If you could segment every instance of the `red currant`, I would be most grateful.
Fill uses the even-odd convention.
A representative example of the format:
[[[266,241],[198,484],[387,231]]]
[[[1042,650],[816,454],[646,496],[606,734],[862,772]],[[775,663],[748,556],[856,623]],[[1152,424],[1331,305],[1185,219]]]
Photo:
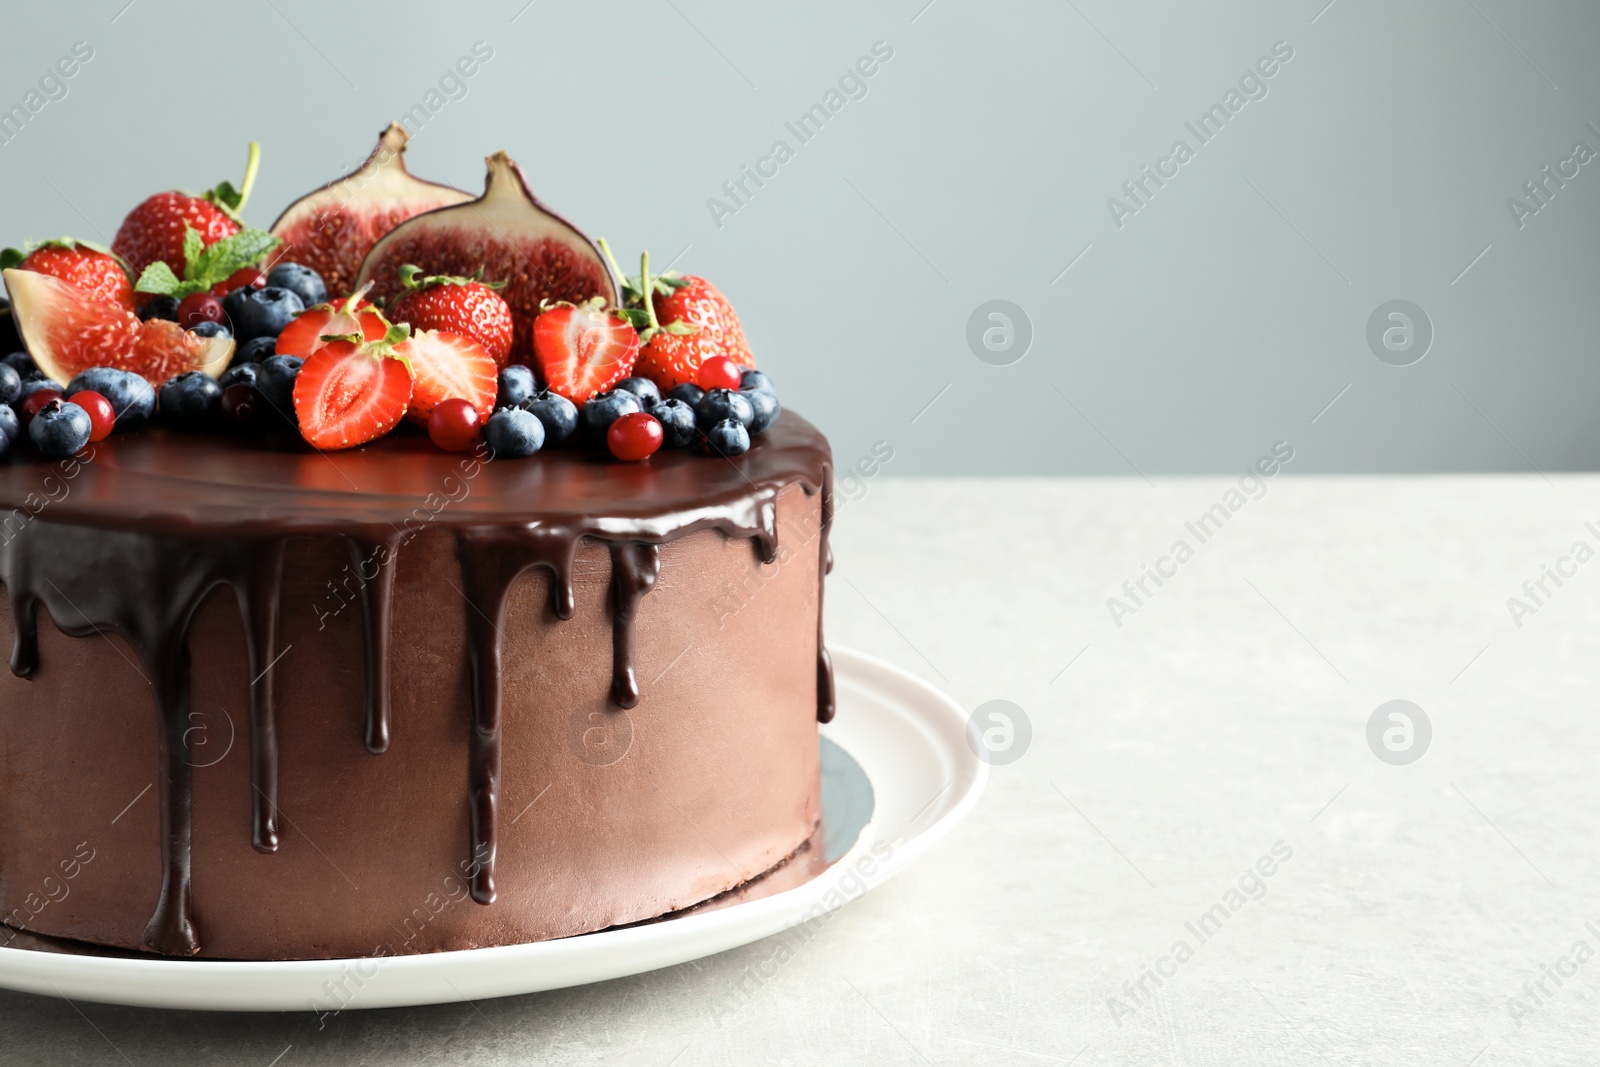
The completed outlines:
[[[660,422],[653,416],[644,412],[634,412],[622,416],[615,420],[607,430],[607,443],[610,450],[617,458],[628,461],[643,460],[656,452],[663,443],[663,430]]]
[[[465,451],[471,448],[478,436],[481,426],[481,417],[469,401],[459,398],[451,398],[443,401],[435,406],[429,416],[428,429],[430,439],[439,448],[448,451]]]
[[[188,330],[203,322],[224,323],[225,315],[221,302],[216,296],[208,292],[192,294],[180,301],[177,312],[179,325]]]
[[[89,441],[96,442],[103,440],[113,432],[116,416],[115,410],[109,400],[100,393],[89,390],[82,390],[70,396],[70,402],[82,408],[89,414],[92,426]]]
[[[49,402],[63,399],[60,391],[56,389],[39,389],[29,395],[24,399],[18,412],[22,428],[26,430],[35,415]]]
[[[695,384],[707,391],[718,389],[739,390],[741,382],[742,369],[728,357],[714,356],[703,361],[698,369]]]

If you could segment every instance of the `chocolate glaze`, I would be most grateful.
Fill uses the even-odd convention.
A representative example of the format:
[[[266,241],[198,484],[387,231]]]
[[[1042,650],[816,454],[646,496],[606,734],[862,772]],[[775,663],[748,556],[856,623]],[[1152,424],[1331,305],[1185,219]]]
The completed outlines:
[[[787,411],[747,454],[734,460],[667,451],[640,465],[558,450],[527,461],[494,463],[438,452],[420,437],[398,435],[353,452],[268,451],[257,442],[173,435],[159,430],[113,438],[65,476],[59,466],[19,457],[0,465],[0,555],[0,574],[16,617],[12,672],[25,678],[37,667],[36,607],[43,603],[60,631],[74,637],[117,634],[133,649],[157,705],[162,884],[159,901],[143,935],[148,949],[177,956],[200,951],[190,895],[191,791],[188,628],[194,613],[212,589],[225,584],[237,594],[248,648],[253,847],[267,854],[277,849],[277,757],[273,689],[284,542],[289,537],[342,537],[347,541],[366,637],[365,747],[381,754],[390,738],[388,628],[396,557],[411,537],[435,523],[454,530],[467,603],[472,694],[469,783],[471,897],[482,905],[492,903],[500,794],[501,632],[510,584],[531,566],[549,569],[555,615],[570,618],[575,600],[572,563],[580,540],[595,537],[611,546],[613,622],[612,703],[630,709],[643,699],[633,664],[633,619],[659,575],[658,545],[707,528],[750,540],[763,563],[777,558],[776,494],[791,483],[823,495],[820,546],[825,571],[830,568],[831,459],[826,440],[809,423]],[[825,722],[834,714],[831,666],[821,639],[819,599],[817,714]]]

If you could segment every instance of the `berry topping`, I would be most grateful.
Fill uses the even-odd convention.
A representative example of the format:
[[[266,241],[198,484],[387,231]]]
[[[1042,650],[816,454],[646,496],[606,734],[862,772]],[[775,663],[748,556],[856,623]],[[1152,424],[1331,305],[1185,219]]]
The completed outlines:
[[[740,383],[738,387],[741,391],[760,390],[771,392],[776,396],[776,391],[767,375],[759,371],[748,369],[743,369],[741,375]]]
[[[742,370],[733,361],[724,356],[712,356],[701,363],[696,376],[695,384],[708,391],[716,389],[738,390],[741,386]]]
[[[619,315],[605,310],[599,301],[582,305],[563,305],[549,308],[538,316],[533,325],[534,356],[546,388],[582,405],[596,394],[606,391],[629,374],[638,356],[639,336],[633,327]]]
[[[239,233],[238,214],[250,194],[259,166],[259,147],[252,143],[242,188],[236,189],[227,181],[199,197],[175,191],[159,193],[142,202],[123,220],[112,247],[128,264],[137,278],[154,263],[163,262],[173,275],[184,273],[192,240],[186,235],[192,229],[203,248]],[[217,280],[225,278],[238,267],[229,267]]]
[[[545,440],[552,445],[560,444],[570,438],[577,429],[580,419],[579,409],[572,401],[557,393],[542,391],[520,406],[541,421],[545,431]]]
[[[661,393],[655,384],[647,378],[637,377],[630,377],[624,379],[616,384],[615,388],[633,393],[640,401],[645,411],[649,413],[662,399]]]
[[[76,404],[59,400],[59,394],[39,408],[28,427],[29,439],[37,450],[47,458],[58,459],[73,455],[89,444],[93,427],[89,414]]]
[[[723,456],[735,456],[745,453],[750,447],[750,436],[744,425],[734,419],[730,418],[718,422],[706,432],[706,443],[712,451]]]
[[[533,455],[543,447],[545,440],[545,428],[541,420],[522,408],[507,408],[494,413],[484,427],[484,441],[496,459],[524,458]]]
[[[681,399],[667,398],[651,410],[661,424],[664,437],[663,446],[670,448],[683,448],[694,442],[698,436],[695,414],[693,408]]]
[[[159,410],[164,420],[177,427],[188,429],[208,429],[219,411],[222,389],[216,380],[201,372],[187,372],[164,382],[158,392]]]
[[[116,413],[116,425],[121,430],[139,429],[153,416],[156,400],[155,390],[147,380],[135,373],[108,367],[97,367],[82,372],[70,381],[65,391],[67,399],[72,400],[82,391],[96,392],[108,400]]]
[[[663,425],[651,415],[642,411],[623,415],[611,423],[606,435],[607,444],[613,456],[626,461],[635,461],[645,459],[652,455],[663,445]]]
[[[27,429],[35,416],[50,402],[62,400],[62,394],[51,382],[42,387],[29,391],[25,383],[23,395],[15,406],[23,428]]]
[[[228,326],[222,323],[203,321],[190,328],[188,332],[193,336],[211,339],[222,339],[231,341],[232,335]]]
[[[304,362],[294,383],[293,402],[302,437],[315,448],[332,450],[359,446],[388,433],[406,413],[412,398],[412,375],[405,359],[395,353],[395,346],[408,336],[407,327],[395,327],[377,341],[337,340],[323,344]]]
[[[496,404],[496,408],[519,406],[533,398],[538,391],[534,376],[530,368],[522,365],[511,365],[499,371]]]
[[[751,434],[758,434],[767,430],[777,418],[780,411],[779,401],[774,393],[761,389],[743,389],[738,394],[747,400],[753,411],[753,418],[748,428]]]
[[[219,384],[225,391],[231,386],[237,384],[246,384],[255,385],[259,377],[260,367],[258,363],[243,363],[231,367],[219,380]]]
[[[116,413],[110,401],[98,392],[86,390],[73,393],[70,397],[70,402],[83,409],[89,416],[92,426],[89,438],[90,442],[97,442],[106,438],[112,433],[116,422]]]
[[[682,401],[692,408],[696,407],[705,394],[705,390],[692,383],[684,383],[673,387],[665,393],[665,398],[678,400]]]
[[[257,337],[239,346],[235,351],[230,364],[230,369],[245,365],[257,363],[270,357],[275,354],[276,337]]]
[[[15,409],[8,405],[0,404],[0,438],[7,444],[17,441],[21,436],[21,422]],[[0,448],[0,455],[4,455],[4,448]]]
[[[596,395],[583,406],[581,418],[585,441],[602,448],[611,424],[624,415],[642,412],[643,406],[632,392],[616,391]]]
[[[280,262],[265,276],[264,285],[290,290],[300,298],[304,307],[312,307],[327,301],[329,294],[323,278],[314,268],[295,262]]]
[[[276,354],[308,357],[325,343],[321,339],[326,336],[346,336],[360,332],[367,342],[382,340],[389,331],[389,324],[382,314],[365,302],[361,293],[357,293],[335,305],[319,305],[308,310],[286,326],[277,336]]]
[[[9,249],[0,252],[0,268],[18,268],[50,275],[90,292],[97,298],[127,311],[135,310],[133,287],[126,265],[115,255],[103,247],[67,238],[31,246],[27,252]]]
[[[295,418],[293,394],[296,380],[304,361],[298,356],[272,356],[259,362],[256,384],[267,406],[283,419],[292,423]]]
[[[393,322],[410,324],[414,330],[445,331],[471,338],[490,355],[498,366],[506,366],[512,345],[514,325],[510,307],[497,291],[505,283],[485,283],[481,279],[450,276],[424,276],[419,267],[409,263],[400,269],[402,289],[387,305],[388,315]]]
[[[469,401],[459,398],[449,398],[440,402],[433,407],[427,423],[430,440],[440,449],[448,451],[465,451],[471,448],[483,426],[483,421],[477,409]]]
[[[22,383],[21,377],[14,368],[7,364],[0,363],[0,405],[10,405],[21,392]]]
[[[268,284],[267,275],[255,267],[244,267],[235,271],[224,280],[212,287],[213,295],[225,296],[242,288],[261,289]]]
[[[228,310],[236,337],[243,343],[265,338],[276,339],[286,327],[305,311],[305,306],[298,295],[287,289],[272,287],[257,289],[246,287],[233,293],[227,298],[231,302],[237,300]]]
[[[181,326],[188,330],[202,323],[223,323],[227,319],[221,299],[208,292],[202,292],[183,297],[178,306],[176,322]]]
[[[220,412],[223,419],[228,425],[238,429],[245,429],[253,425],[262,413],[265,403],[257,387],[249,382],[239,381],[227,384],[223,389],[220,400]]]
[[[160,320],[177,322],[178,316],[178,310],[181,302],[176,296],[151,296],[137,311],[137,316],[141,321]]]
[[[37,364],[25,351],[14,351],[0,360],[6,365],[12,367],[23,381],[44,376]]]
[[[754,410],[748,398],[738,392],[722,389],[708,391],[695,408],[698,426],[708,434],[712,426],[728,419],[736,421],[747,430],[754,421]]]
[[[497,369],[494,359],[476,342],[468,337],[448,332],[417,331],[407,340],[396,346],[395,353],[409,360],[414,384],[408,416],[414,421],[427,424],[434,407],[447,399],[458,398],[467,402],[477,411],[480,421],[488,418],[494,407],[497,388]]]

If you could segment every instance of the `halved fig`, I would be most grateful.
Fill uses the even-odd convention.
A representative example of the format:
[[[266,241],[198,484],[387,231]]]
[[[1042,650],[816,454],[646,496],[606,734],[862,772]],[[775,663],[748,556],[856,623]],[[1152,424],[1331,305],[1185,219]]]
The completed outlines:
[[[336,299],[354,291],[361,262],[376,242],[396,225],[429,210],[472,201],[473,195],[453,187],[422,180],[410,175],[402,158],[410,135],[403,126],[393,122],[380,135],[376,148],[358,170],[297,200],[275,222],[270,231],[285,242],[275,260],[301,263],[318,271],[326,283],[330,297]]]
[[[23,269],[5,269],[3,276],[17,324],[28,352],[46,375],[63,386],[80,372],[96,367],[111,367],[140,374],[154,387],[181,373],[199,370],[215,378],[227,368],[236,346],[231,338],[197,336],[173,322],[157,319],[141,322],[134,314],[99,299],[90,292],[49,275]]]
[[[511,363],[532,363],[532,325],[543,301],[580,303],[599,296],[611,305],[618,301],[618,283],[596,245],[578,229],[545,207],[532,193],[520,168],[503,151],[488,158],[485,193],[470,203],[438,209],[403,222],[375,244],[362,265],[357,284],[374,283],[373,298],[391,298],[402,291],[401,267],[417,264],[426,275],[473,277],[481,270],[485,281],[506,283],[499,293],[511,307],[514,326]]]

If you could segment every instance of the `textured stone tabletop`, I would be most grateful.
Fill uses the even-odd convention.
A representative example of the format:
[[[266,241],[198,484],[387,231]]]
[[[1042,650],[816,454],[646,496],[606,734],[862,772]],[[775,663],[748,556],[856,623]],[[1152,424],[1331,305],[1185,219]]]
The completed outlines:
[[[893,881],[843,910],[781,966],[763,942],[665,971],[579,989],[478,1003],[315,1016],[159,1012],[0,993],[0,1063],[269,1064],[933,1064],[1271,1064],[1588,1065],[1600,1060],[1600,904],[1595,757],[1600,745],[1600,477],[1499,477],[1104,480],[875,481],[840,511],[827,609],[830,639],[885,658],[943,687],[969,710],[995,698],[1015,702],[1032,722],[1028,749],[993,773],[983,802],[947,840]]]

